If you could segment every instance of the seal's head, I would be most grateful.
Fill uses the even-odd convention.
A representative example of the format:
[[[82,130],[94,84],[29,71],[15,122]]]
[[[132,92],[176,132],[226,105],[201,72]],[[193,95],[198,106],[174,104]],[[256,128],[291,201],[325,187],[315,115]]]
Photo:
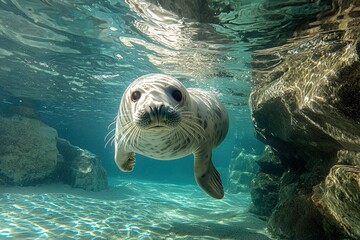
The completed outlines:
[[[187,110],[189,103],[189,95],[185,87],[176,79],[166,75],[160,74],[150,74],[139,78],[128,87],[123,96],[122,103],[127,106],[119,110],[126,116],[126,122],[133,122],[138,127],[143,130],[156,129],[162,130],[165,128],[173,128],[178,126],[181,122],[182,114],[180,113]]]

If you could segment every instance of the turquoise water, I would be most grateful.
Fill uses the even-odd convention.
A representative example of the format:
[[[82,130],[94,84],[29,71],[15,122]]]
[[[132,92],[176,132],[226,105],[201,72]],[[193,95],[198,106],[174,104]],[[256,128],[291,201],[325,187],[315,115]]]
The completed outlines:
[[[139,76],[149,73],[164,73],[177,77],[186,87],[198,87],[214,92],[225,105],[230,115],[230,130],[225,142],[214,151],[213,161],[222,175],[223,182],[227,182],[228,167],[235,144],[242,147],[248,154],[261,155],[264,146],[255,139],[248,106],[251,83],[251,57],[254,51],[287,43],[293,29],[331,6],[328,1],[224,1],[181,1],[175,2],[122,0],[94,1],[18,1],[2,0],[0,7],[0,112],[5,113],[17,106],[26,106],[35,109],[41,120],[57,130],[59,136],[82,148],[87,149],[99,156],[111,179],[108,190],[98,193],[90,193],[61,186],[40,186],[32,188],[1,188],[1,204],[0,237],[32,238],[132,239],[265,239],[264,224],[246,212],[251,201],[249,193],[227,194],[224,200],[214,201],[199,190],[193,177],[193,161],[191,156],[175,161],[157,161],[137,155],[136,169],[131,173],[121,173],[113,161],[113,146],[105,146],[105,137],[112,129],[121,96],[127,85]],[[54,217],[42,218],[50,212]]]

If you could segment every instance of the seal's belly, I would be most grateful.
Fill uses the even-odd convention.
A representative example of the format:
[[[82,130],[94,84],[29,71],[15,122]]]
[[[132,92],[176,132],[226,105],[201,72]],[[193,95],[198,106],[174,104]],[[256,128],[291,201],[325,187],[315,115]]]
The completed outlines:
[[[189,139],[181,139],[170,136],[166,137],[166,136],[157,135],[159,136],[149,137],[147,139],[143,139],[135,146],[134,152],[149,157],[159,160],[171,160],[183,157],[192,153],[193,152],[192,141]]]

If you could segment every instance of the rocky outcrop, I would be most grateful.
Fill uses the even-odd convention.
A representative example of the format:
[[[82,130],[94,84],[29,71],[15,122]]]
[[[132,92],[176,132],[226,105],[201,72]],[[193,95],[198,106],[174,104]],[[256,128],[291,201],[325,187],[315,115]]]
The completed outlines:
[[[59,166],[58,175],[61,181],[70,185],[76,188],[81,188],[87,190],[95,191],[99,191],[107,188],[108,183],[107,178],[106,170],[102,167],[101,162],[95,155],[88,151],[72,145],[66,140],[59,138],[57,142],[57,147],[64,160],[60,167]]]
[[[247,152],[244,148],[235,147],[232,153],[232,157],[230,161],[228,176],[229,174],[228,191],[234,194],[241,192],[249,192],[252,179],[254,178],[258,168],[255,161],[258,156]]]
[[[275,155],[270,147],[266,146],[264,153],[261,157],[256,160],[256,162],[260,167],[259,171],[253,179],[251,187],[251,195],[253,204],[250,209],[250,212],[254,213],[262,217],[269,217],[272,211],[278,202],[279,196],[280,182],[280,178],[284,171],[279,158]]]
[[[321,213],[325,215],[328,220],[331,224],[336,226],[336,229],[342,229],[349,236],[355,239],[358,239],[360,235],[360,229],[359,225],[360,217],[360,152],[338,151],[338,160],[337,164],[333,166],[324,181],[320,184],[314,187],[314,193],[312,197],[312,200],[318,207]]]
[[[254,181],[252,192],[255,208],[259,209],[266,199],[258,200],[259,189],[278,194],[278,200],[269,212],[259,212],[269,216],[268,221],[269,230],[278,238],[287,239],[360,239],[359,223],[360,213],[359,209],[360,169],[359,163],[360,145],[360,23],[358,11],[360,1],[340,1],[334,1],[334,15],[327,14],[312,25],[313,27],[296,33],[301,39],[281,48],[265,50],[254,56],[253,86],[250,103],[254,125],[258,139],[270,146],[278,158],[284,171],[275,179],[263,166]]]
[[[4,117],[0,117],[0,152],[0,185],[28,186],[48,182],[52,182],[61,181],[77,188],[81,188],[87,190],[98,191],[107,188],[107,174],[100,161],[96,156],[88,151],[72,145],[68,141],[58,138],[56,130],[46,125],[35,118],[28,118],[28,113],[26,117],[18,115]]]
[[[56,172],[59,163],[58,152],[56,145],[57,131],[36,119],[23,117],[18,115],[15,115],[11,117],[0,117],[0,184],[7,185],[19,185],[23,186],[37,184],[53,177]]]

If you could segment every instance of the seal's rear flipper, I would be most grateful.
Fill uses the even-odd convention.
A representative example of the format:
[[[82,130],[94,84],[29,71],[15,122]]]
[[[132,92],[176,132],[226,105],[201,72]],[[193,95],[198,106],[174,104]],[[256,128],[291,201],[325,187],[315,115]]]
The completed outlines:
[[[219,199],[223,198],[224,196],[224,192],[221,179],[219,173],[214,166],[211,160],[211,153],[210,155],[210,159],[206,160],[195,157],[195,177],[198,184],[207,194],[214,198]],[[207,162],[208,164],[205,163]]]

